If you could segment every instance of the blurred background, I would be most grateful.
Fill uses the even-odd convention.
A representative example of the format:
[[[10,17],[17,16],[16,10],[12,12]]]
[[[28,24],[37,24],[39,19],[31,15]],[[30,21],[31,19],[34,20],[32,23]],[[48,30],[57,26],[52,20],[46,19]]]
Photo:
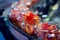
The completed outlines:
[[[57,22],[59,27],[58,28],[60,29],[60,0],[39,0],[39,2],[38,3],[36,3],[36,5],[33,6],[32,7],[35,12],[37,10],[38,11],[38,15],[42,18],[42,21],[54,21]],[[7,12],[9,10],[9,7],[11,7],[12,4],[15,3],[16,1],[19,1],[19,0],[0,0],[0,40],[10,40],[13,39],[13,40],[24,40],[25,39],[25,40],[28,40],[29,38],[25,37],[24,35],[21,34],[21,33],[18,33],[15,29],[12,28],[9,28],[6,26],[5,21],[6,19],[5,20],[3,14],[6,15],[3,13],[4,11]],[[17,36],[16,34],[18,34]],[[14,34],[13,34],[14,31]],[[23,38],[25,38],[23,39]],[[13,30],[13,31],[12,31]]]

